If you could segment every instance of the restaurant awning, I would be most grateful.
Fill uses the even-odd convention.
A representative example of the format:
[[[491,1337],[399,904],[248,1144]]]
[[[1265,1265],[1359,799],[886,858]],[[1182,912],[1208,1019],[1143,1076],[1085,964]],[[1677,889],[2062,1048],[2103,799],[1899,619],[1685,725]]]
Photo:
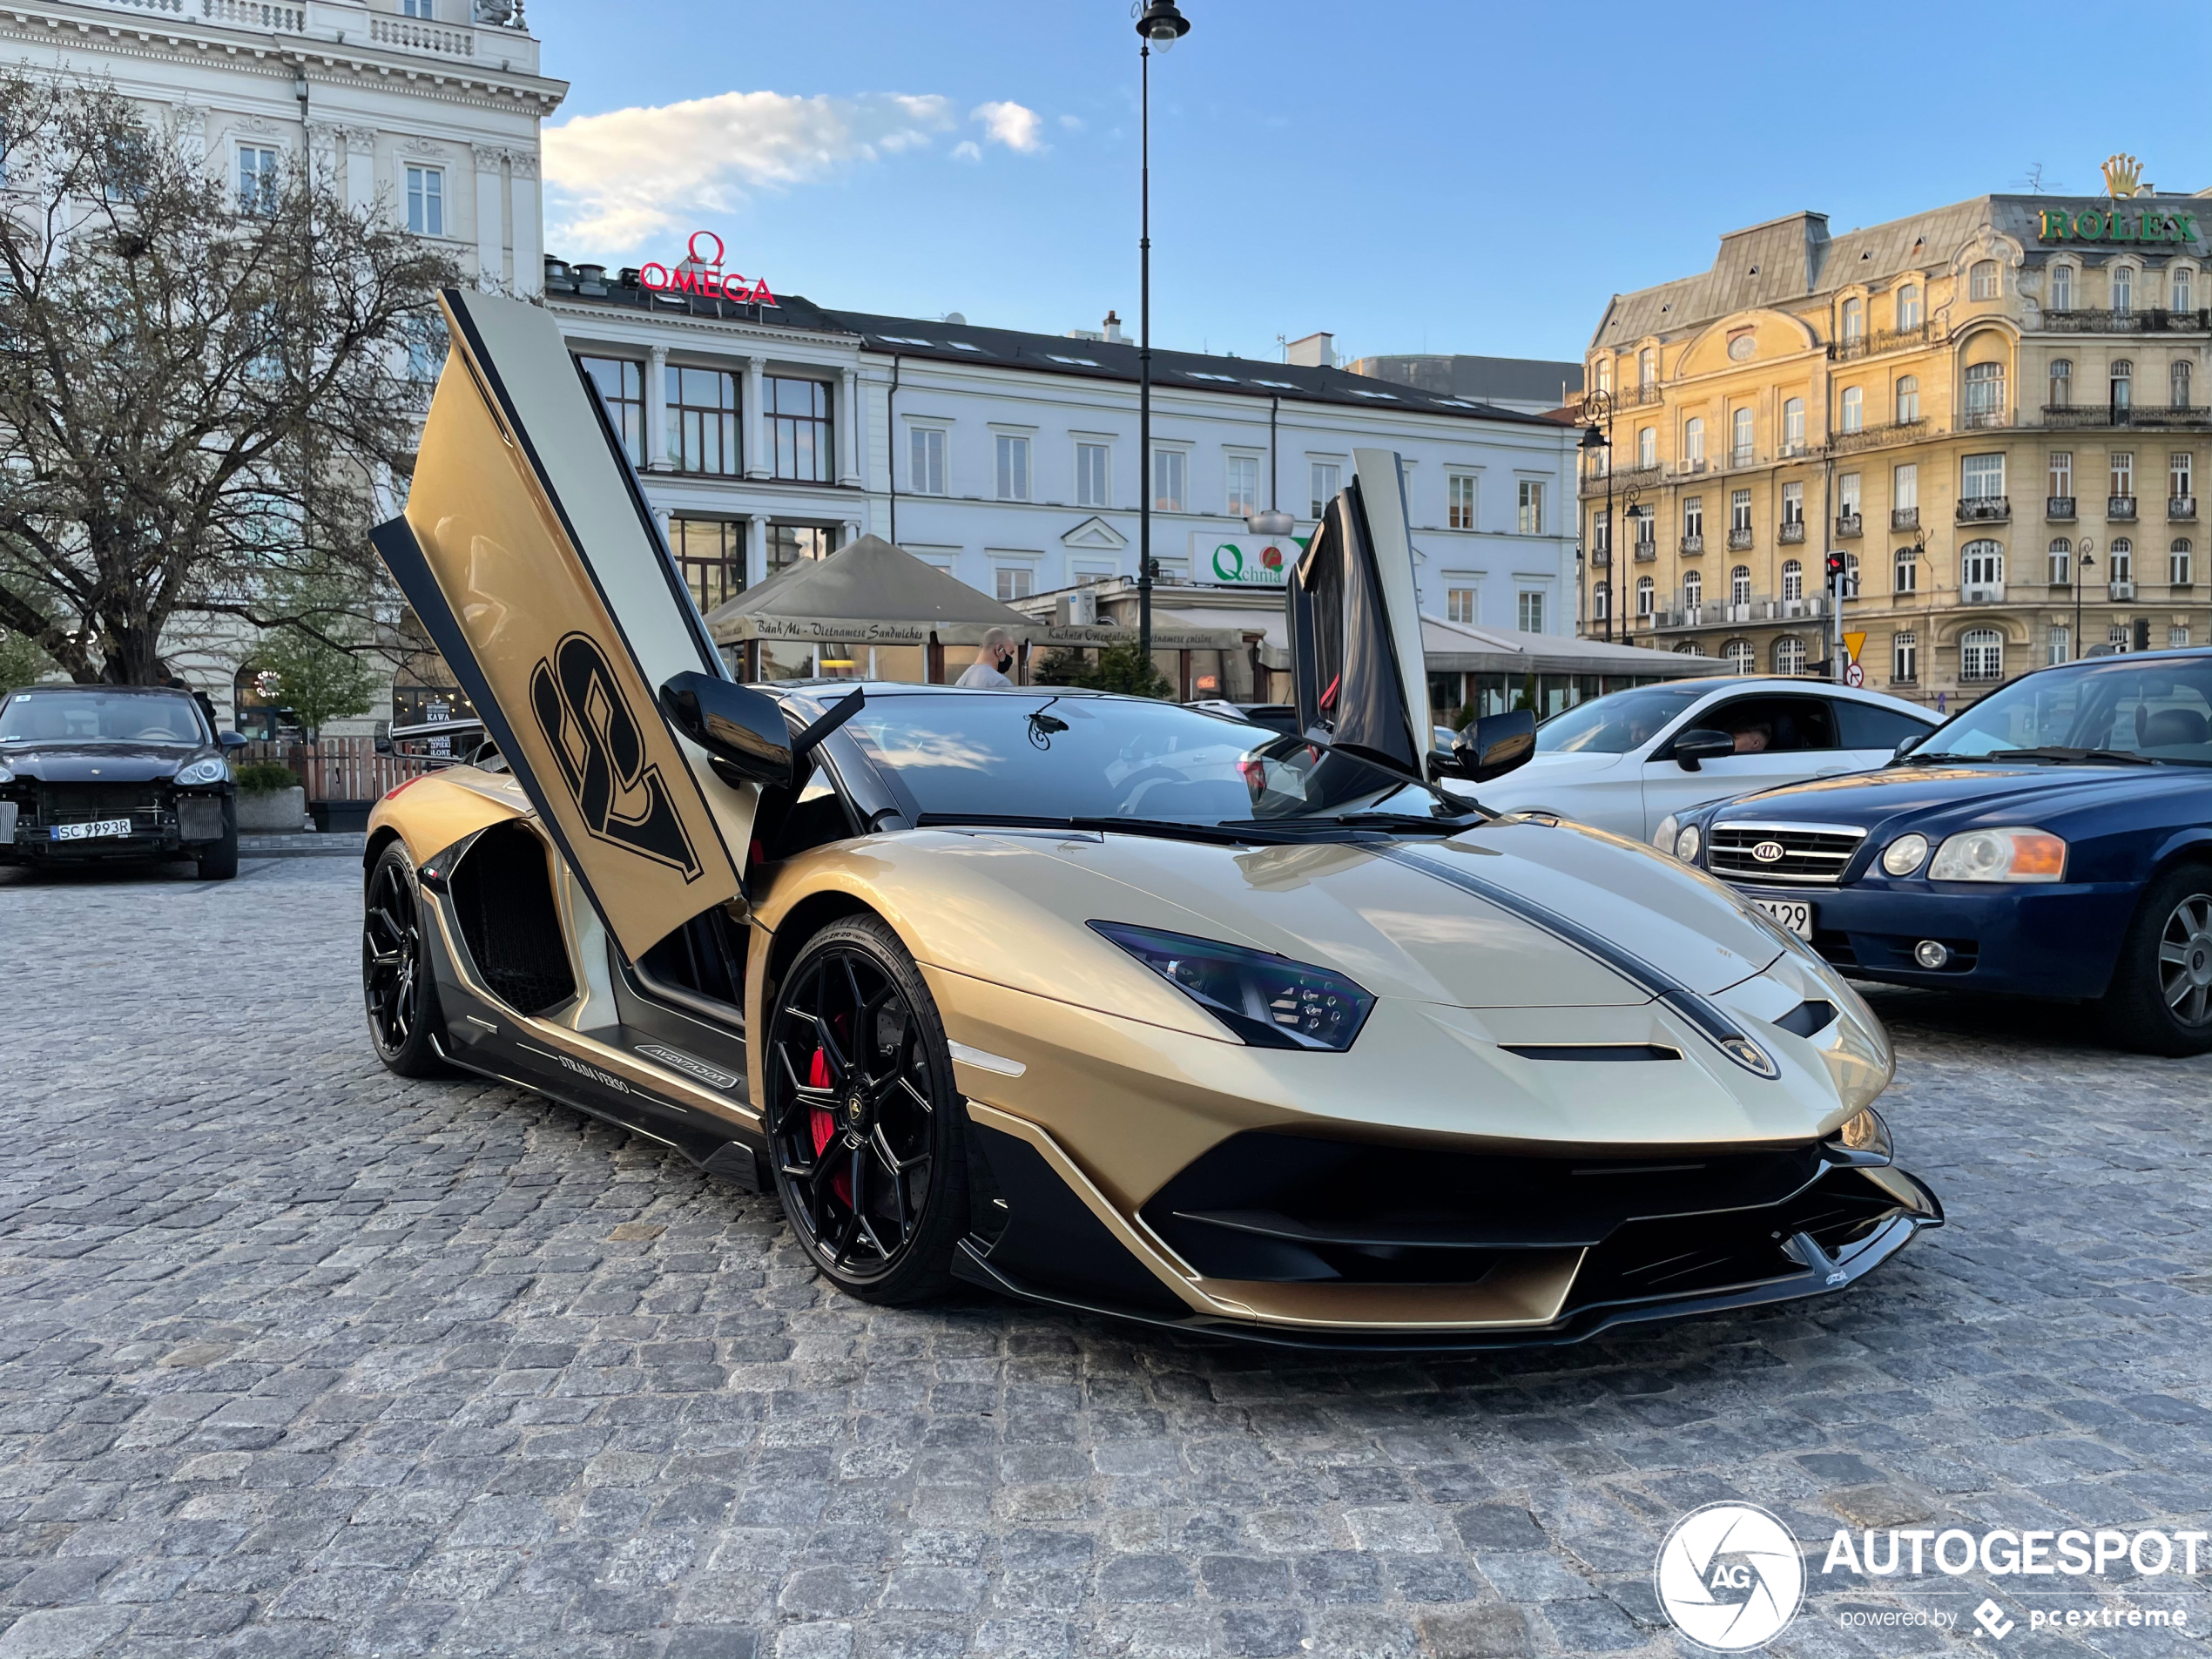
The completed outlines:
[[[879,536],[867,535],[821,560],[802,560],[713,610],[705,618],[711,635],[720,645],[751,641],[833,642],[880,645],[927,645],[934,637],[940,645],[978,645],[990,629],[1001,628],[1018,641],[1045,638],[1041,624]]]
[[[1422,618],[1423,649],[1428,671],[1434,673],[1493,673],[1675,678],[1732,673],[1735,668],[1730,661],[1576,637],[1528,633],[1450,622],[1426,613]]]

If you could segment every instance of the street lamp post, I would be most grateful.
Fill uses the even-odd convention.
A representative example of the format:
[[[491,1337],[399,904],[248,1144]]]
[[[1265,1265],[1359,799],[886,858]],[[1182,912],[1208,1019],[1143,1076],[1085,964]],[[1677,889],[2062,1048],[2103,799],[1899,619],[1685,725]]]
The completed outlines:
[[[1140,561],[1138,579],[1140,650],[1147,664],[1151,660],[1153,558],[1151,550],[1152,459],[1150,444],[1151,386],[1150,332],[1149,146],[1149,60],[1155,45],[1164,53],[1191,28],[1172,0],[1152,0],[1136,23],[1141,41],[1140,315]]]
[[[2079,540],[2074,571],[2074,625],[2069,650],[2069,660],[2078,661],[2083,658],[2082,630],[2082,582],[2085,573],[2095,564],[2091,554],[2094,544],[2092,537],[2085,536]]]
[[[1604,621],[1604,638],[1612,640],[1614,615],[1613,553],[1616,538],[1614,509],[1613,470],[1610,457],[1613,406],[1611,395],[1604,391],[1594,391],[1586,395],[1581,409],[1590,421],[1579,445],[1584,455],[1594,457],[1602,451],[1606,458],[1607,500],[1603,585],[1608,602]]]

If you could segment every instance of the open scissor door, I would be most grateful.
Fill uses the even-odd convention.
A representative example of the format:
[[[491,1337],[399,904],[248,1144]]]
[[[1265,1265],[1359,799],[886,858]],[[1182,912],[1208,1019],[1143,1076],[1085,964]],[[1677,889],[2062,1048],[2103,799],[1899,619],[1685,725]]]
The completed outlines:
[[[1326,508],[1320,525],[1287,583],[1287,616],[1298,730],[1424,781],[1432,740],[1411,541],[1399,457],[1391,450],[1356,449],[1353,478]]]
[[[632,961],[691,917],[740,896],[738,851],[748,846],[756,789],[725,784],[658,710],[655,690],[678,671],[725,672],[598,402],[545,309],[481,293],[448,289],[441,296],[453,346],[434,396],[404,516],[372,533],[375,544],[625,955]]]

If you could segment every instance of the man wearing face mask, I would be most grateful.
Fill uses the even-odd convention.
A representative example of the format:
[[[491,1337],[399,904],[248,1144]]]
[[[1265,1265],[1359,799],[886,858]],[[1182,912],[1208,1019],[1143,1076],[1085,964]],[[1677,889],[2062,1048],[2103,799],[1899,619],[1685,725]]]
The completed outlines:
[[[1012,683],[1007,675],[1015,663],[1012,637],[1003,628],[994,628],[987,632],[974,663],[963,671],[955,683],[958,687],[975,689],[1010,688]]]

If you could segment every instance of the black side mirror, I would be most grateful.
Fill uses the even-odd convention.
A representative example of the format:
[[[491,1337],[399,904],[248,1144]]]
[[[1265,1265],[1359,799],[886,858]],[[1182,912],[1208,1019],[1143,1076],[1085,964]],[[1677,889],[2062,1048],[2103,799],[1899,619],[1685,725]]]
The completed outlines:
[[[1536,719],[1533,710],[1521,709],[1480,718],[1455,743],[1452,755],[1461,775],[1478,784],[1494,780],[1526,764],[1534,755]]]
[[[226,751],[245,747],[251,740],[244,734],[233,730],[226,730],[219,732],[216,737],[219,746]]]
[[[1685,772],[1701,772],[1703,760],[1730,756],[1736,752],[1735,738],[1728,732],[1709,728],[1693,728],[1678,734],[1671,746],[1671,756]]]
[[[703,672],[689,671],[675,675],[661,687],[658,700],[662,711],[675,729],[705,750],[725,781],[788,786],[793,781],[794,762],[791,733],[780,705],[763,692]]]
[[[1910,734],[1899,740],[1893,752],[1892,761],[1902,760],[1922,745],[1929,734],[1925,732]]]

